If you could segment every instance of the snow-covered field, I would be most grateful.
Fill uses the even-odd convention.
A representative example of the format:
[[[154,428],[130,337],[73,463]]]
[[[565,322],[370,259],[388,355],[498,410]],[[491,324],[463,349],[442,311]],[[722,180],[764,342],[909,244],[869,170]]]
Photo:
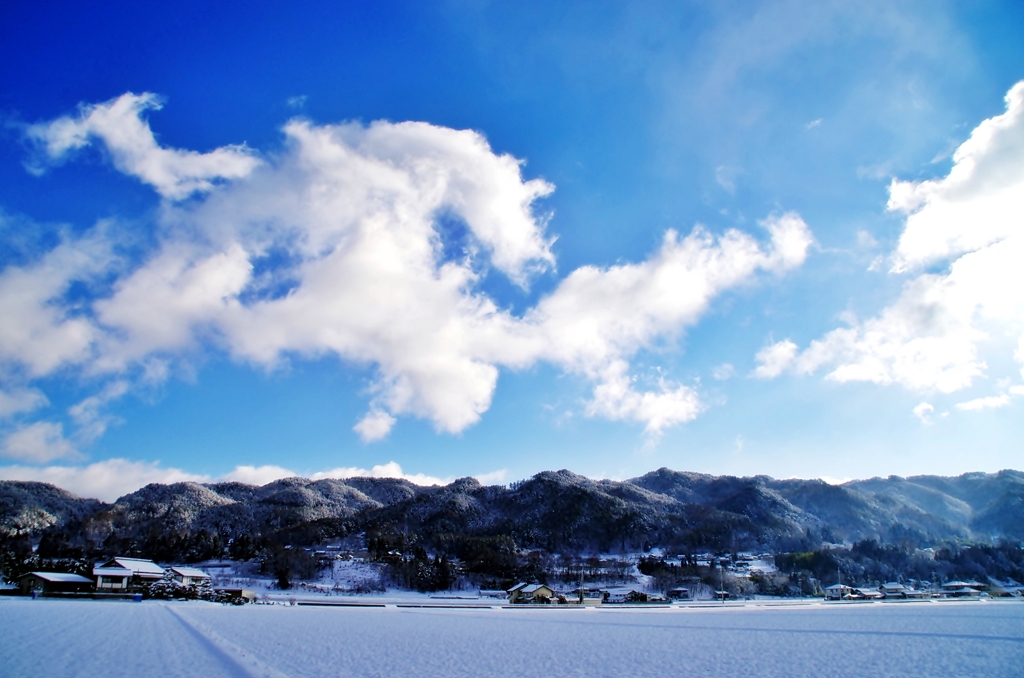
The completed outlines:
[[[1024,602],[945,602],[832,606],[823,604],[770,607],[622,609],[466,609],[317,607],[252,605],[240,607],[194,602],[111,602],[0,598],[0,676],[40,676],[168,677],[271,676],[757,676],[1021,676],[1024,665]]]

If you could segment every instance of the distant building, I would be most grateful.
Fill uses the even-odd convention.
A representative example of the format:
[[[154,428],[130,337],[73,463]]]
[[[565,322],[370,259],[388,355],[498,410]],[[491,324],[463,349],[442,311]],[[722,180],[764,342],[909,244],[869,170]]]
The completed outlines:
[[[977,597],[981,596],[983,585],[978,582],[972,581],[954,581],[943,584],[940,592],[940,596],[950,598]]]
[[[907,588],[897,582],[888,582],[883,584],[879,587],[879,591],[883,594],[885,598],[907,598]]]
[[[877,589],[870,587],[858,587],[854,589],[852,597],[863,599],[879,599],[883,598],[883,593]]]
[[[667,593],[669,599],[676,599],[681,600],[690,599],[691,597],[690,589],[687,587],[674,587],[676,588],[669,589]]]
[[[506,591],[510,603],[516,604],[550,602],[555,595],[554,590],[547,586],[542,584],[528,584],[522,582]]]
[[[106,579],[107,573],[96,574],[96,570],[112,570],[116,569],[129,571],[132,575],[127,578],[126,588],[135,588],[159,581],[165,576],[165,569],[151,560],[125,557],[116,557],[94,567],[94,576]],[[109,576],[116,577],[119,573],[110,572]]]
[[[183,585],[188,586],[193,584],[197,585],[210,582],[212,577],[198,568],[183,567],[171,567],[170,570],[172,576],[175,581]]]
[[[50,593],[86,593],[92,590],[93,583],[91,579],[77,574],[45,572],[32,572],[21,576],[19,580],[19,587],[22,593],[27,595],[35,591],[45,594]]]
[[[629,602],[646,602],[647,598],[647,594],[634,588],[626,587],[612,587],[604,590],[604,602],[611,604],[617,604]]]
[[[133,574],[132,570],[122,567],[95,567],[92,572],[94,578],[97,591],[104,592],[123,592],[128,590]]]
[[[852,587],[845,585],[837,584],[824,588],[825,594],[827,600],[840,600],[850,598],[854,591]]]

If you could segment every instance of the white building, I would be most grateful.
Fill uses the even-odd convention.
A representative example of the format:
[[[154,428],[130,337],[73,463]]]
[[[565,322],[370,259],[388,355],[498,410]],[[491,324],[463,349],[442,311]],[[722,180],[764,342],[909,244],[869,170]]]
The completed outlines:
[[[183,585],[188,586],[193,584],[197,585],[210,582],[211,578],[208,574],[196,568],[179,566],[169,568],[174,580]]]

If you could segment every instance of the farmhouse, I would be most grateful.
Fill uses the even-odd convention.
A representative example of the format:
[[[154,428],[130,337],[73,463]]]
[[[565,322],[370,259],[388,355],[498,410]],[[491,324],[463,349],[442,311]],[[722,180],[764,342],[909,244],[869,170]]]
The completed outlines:
[[[122,567],[102,567],[98,566],[93,569],[92,574],[96,581],[95,586],[97,591],[106,592],[123,592],[127,590],[133,575],[132,570]]]
[[[630,587],[613,587],[604,590],[604,602],[611,604],[618,604],[630,602],[648,602],[647,594]]]
[[[853,593],[853,588],[849,586],[838,584],[837,584],[824,588],[825,591],[826,599],[831,600],[839,600],[849,598]]]
[[[89,578],[76,574],[44,572],[30,572],[19,578],[19,587],[22,593],[26,595],[37,591],[44,594],[51,593],[79,593],[91,591],[92,582]]]
[[[884,597],[881,591],[871,587],[858,587],[854,589],[852,597],[862,599],[880,599]]]
[[[211,578],[208,574],[196,568],[178,566],[169,568],[174,581],[186,586],[193,585],[199,585],[205,582],[210,582]]]
[[[543,603],[550,602],[555,595],[554,590],[547,586],[542,584],[528,584],[521,582],[507,591],[509,602],[514,604],[533,603]]]
[[[161,580],[165,573],[164,569],[151,560],[125,557],[116,557],[96,566],[93,572],[97,579],[97,588],[100,588],[100,579],[106,581],[108,576],[113,580],[122,575],[126,571],[130,573],[126,578],[126,583],[122,589],[141,586]],[[104,590],[116,590],[112,584]],[[106,570],[109,572],[97,574],[97,570]]]
[[[883,584],[879,587],[879,591],[883,594],[885,598],[907,598],[907,589],[901,584],[897,582],[888,582]]]

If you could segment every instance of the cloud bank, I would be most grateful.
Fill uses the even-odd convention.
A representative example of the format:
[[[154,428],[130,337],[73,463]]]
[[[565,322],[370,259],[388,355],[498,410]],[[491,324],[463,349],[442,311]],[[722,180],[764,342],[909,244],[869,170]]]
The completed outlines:
[[[190,473],[176,468],[162,467],[159,462],[144,462],[121,459],[110,459],[82,466],[26,466],[22,465],[0,466],[0,480],[38,481],[50,483],[80,496],[111,502],[150,483],[167,484],[181,482],[209,483],[231,481],[254,485],[263,485],[282,478],[303,476],[314,480],[329,479],[344,479],[354,477],[397,478],[424,486],[449,484],[454,478],[440,478],[423,474],[409,474],[404,472],[400,465],[393,461],[370,468],[346,467],[303,475],[286,468],[272,465],[258,466],[240,466],[221,476],[214,476]],[[500,482],[505,476],[504,469],[475,476],[482,483]]]
[[[839,382],[863,381],[879,384],[897,384],[916,391],[950,393],[970,387],[976,378],[988,375],[988,365],[980,354],[986,346],[1004,347],[1009,336],[1017,349],[1009,348],[1018,364],[1024,364],[1024,238],[1024,81],[1007,92],[1005,113],[983,121],[953,155],[954,165],[947,176],[927,181],[891,181],[888,209],[907,215],[904,229],[891,260],[891,274],[908,276],[899,297],[876,316],[863,320],[852,319],[848,327],[834,329],[802,350],[789,338],[766,347],[758,355],[754,376],[772,379],[784,373],[809,374],[828,368],[827,378]],[[963,411],[1003,406],[1010,401],[1003,395],[958,404]]]
[[[523,179],[521,160],[494,152],[480,133],[415,122],[321,125],[297,118],[285,124],[283,149],[263,157],[241,144],[203,152],[160,147],[144,115],[161,107],[157,96],[127,94],[106,103],[81,106],[76,115],[30,126],[27,136],[37,145],[30,169],[47,172],[87,145],[101,147],[118,170],[153,187],[162,197],[157,244],[141,258],[127,258],[113,230],[98,225],[81,236],[67,236],[41,257],[0,270],[0,352],[5,388],[0,404],[6,411],[26,413],[44,401],[33,380],[58,373],[77,373],[104,386],[70,410],[77,441],[87,445],[111,423],[102,409],[139,381],[165,379],[176,361],[212,348],[260,368],[274,369],[292,359],[332,355],[374,371],[367,414],[353,429],[367,442],[385,438],[400,416],[425,417],[441,432],[456,433],[477,422],[490,406],[501,369],[522,369],[544,361],[593,384],[587,415],[638,423],[651,436],[697,416],[704,407],[695,388],[663,379],[645,390],[631,372],[632,357],[660,341],[673,340],[698,321],[716,296],[765,274],[777,276],[802,264],[813,237],[796,213],[775,214],[761,222],[767,242],[733,229],[717,236],[698,226],[685,235],[671,229],[647,260],[604,268],[585,266],[571,272],[533,306],[517,316],[482,290],[487,276],[500,275],[525,290],[536,276],[554,270],[553,238],[546,234],[548,216],[536,204],[555,187],[541,179]],[[15,443],[8,457],[39,462],[59,458],[56,452],[23,453]],[[96,290],[86,301],[68,295],[73,286]],[[59,430],[35,438],[61,440]]]

